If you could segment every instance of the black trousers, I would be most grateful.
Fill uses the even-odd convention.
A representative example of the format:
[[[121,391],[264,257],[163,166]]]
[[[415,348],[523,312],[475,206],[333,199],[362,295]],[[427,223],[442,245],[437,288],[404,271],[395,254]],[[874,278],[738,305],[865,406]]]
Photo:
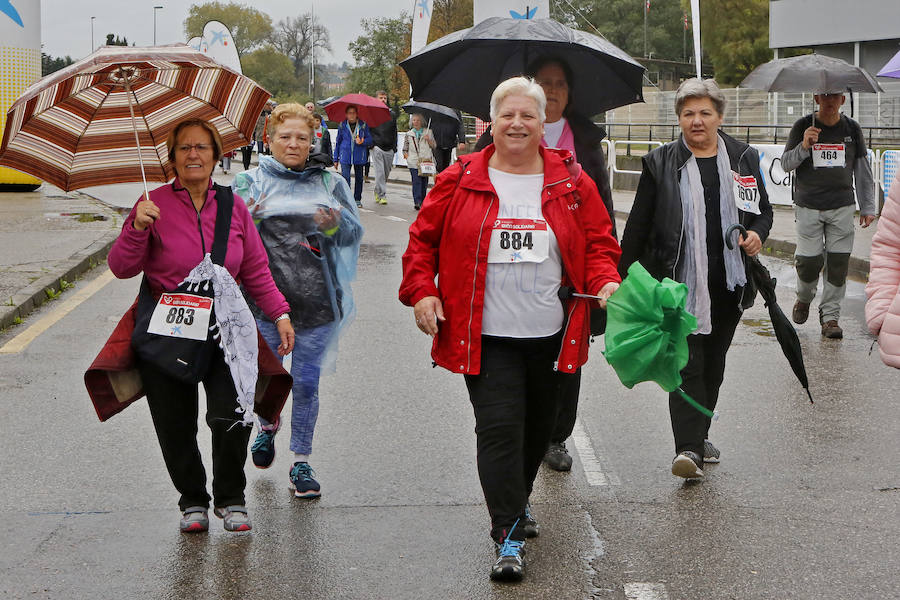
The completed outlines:
[[[241,147],[242,161],[243,166],[244,170],[248,170],[251,162],[252,146],[248,145]]]
[[[710,334],[688,336],[689,361],[682,371],[682,389],[701,405],[711,410],[715,409],[724,374],[726,356],[742,313],[738,308],[738,295],[727,294],[712,298],[711,316],[712,328]],[[674,436],[676,453],[691,451],[703,456],[703,442],[708,436],[711,420],[691,406],[676,391],[669,394],[670,417]]]
[[[435,161],[436,172],[440,173],[450,165],[452,154],[452,148],[443,148],[436,147],[432,151]]]
[[[581,379],[581,368],[574,373],[561,375],[561,389],[558,404],[555,425],[550,442],[556,444],[562,444],[571,436],[576,421]]]
[[[549,444],[556,413],[556,406],[562,376],[552,368],[560,350],[561,334],[549,337],[518,339],[483,336],[480,374],[464,376],[476,419],[477,456],[478,472],[491,519],[491,536],[498,542],[510,534],[511,539],[524,539],[521,529],[509,532],[516,520],[522,517],[544,454]]]
[[[147,362],[139,361],[138,368],[141,375],[151,414],[166,466],[176,490],[180,493],[179,506],[182,511],[191,506],[209,506],[210,497],[207,491],[206,475],[197,442],[198,402],[198,388],[196,384],[187,384],[173,378]],[[208,372],[202,381],[207,397],[206,421],[212,433],[213,491],[214,506],[243,505],[246,480],[244,469],[251,428],[235,422],[242,417],[234,411],[238,406],[234,384],[222,351],[217,347]]]

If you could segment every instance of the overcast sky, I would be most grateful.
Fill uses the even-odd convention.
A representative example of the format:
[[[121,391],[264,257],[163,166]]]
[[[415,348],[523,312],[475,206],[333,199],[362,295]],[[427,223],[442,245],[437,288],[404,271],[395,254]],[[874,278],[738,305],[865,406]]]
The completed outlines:
[[[42,51],[54,57],[69,55],[76,60],[91,52],[91,16],[94,16],[94,45],[100,45],[108,32],[127,37],[129,42],[141,46],[153,44],[153,13],[156,12],[157,44],[186,42],[183,25],[191,5],[204,3],[190,0],[129,0],[116,2],[108,0],[41,0]],[[361,35],[360,19],[375,17],[396,17],[404,10],[411,14],[415,0],[256,0],[237,0],[243,4],[250,5],[269,15],[274,23],[286,17],[295,17],[314,8],[316,14],[330,32],[333,53],[316,59],[323,62],[354,62],[347,45]],[[30,2],[35,0],[13,0],[13,6],[16,1]],[[155,12],[152,6],[164,6]]]

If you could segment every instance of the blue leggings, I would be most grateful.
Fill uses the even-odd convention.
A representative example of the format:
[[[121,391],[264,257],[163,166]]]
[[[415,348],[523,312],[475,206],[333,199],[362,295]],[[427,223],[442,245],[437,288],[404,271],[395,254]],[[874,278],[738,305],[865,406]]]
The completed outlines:
[[[291,376],[293,376],[290,451],[300,454],[311,454],[313,436],[319,409],[319,398],[318,391],[321,366],[324,351],[333,333],[334,324],[329,324],[307,329],[295,330],[295,344],[291,357]],[[270,321],[259,319],[257,323],[260,333],[275,354],[281,341],[275,325]]]

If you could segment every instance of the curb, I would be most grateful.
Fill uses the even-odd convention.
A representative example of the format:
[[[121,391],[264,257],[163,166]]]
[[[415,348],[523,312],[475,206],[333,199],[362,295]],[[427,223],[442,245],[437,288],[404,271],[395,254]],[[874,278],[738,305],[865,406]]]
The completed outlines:
[[[61,275],[47,275],[38,279],[12,297],[13,306],[6,306],[0,307],[0,331],[16,324],[16,321],[23,319],[30,313],[50,299],[45,290],[60,290],[61,281],[65,280],[70,283],[78,277],[104,262],[111,247],[118,235],[118,231],[113,230],[111,234],[102,239],[96,241],[85,249],[74,254],[65,262],[67,266]]]

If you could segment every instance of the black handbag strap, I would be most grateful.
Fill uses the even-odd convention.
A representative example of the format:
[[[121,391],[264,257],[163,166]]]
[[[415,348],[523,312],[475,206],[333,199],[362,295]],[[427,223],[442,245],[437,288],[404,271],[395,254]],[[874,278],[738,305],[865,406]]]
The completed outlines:
[[[214,184],[215,194],[217,202],[217,210],[214,234],[214,239],[211,251],[211,259],[213,263],[224,266],[233,211],[234,197],[232,189],[229,187]]]

